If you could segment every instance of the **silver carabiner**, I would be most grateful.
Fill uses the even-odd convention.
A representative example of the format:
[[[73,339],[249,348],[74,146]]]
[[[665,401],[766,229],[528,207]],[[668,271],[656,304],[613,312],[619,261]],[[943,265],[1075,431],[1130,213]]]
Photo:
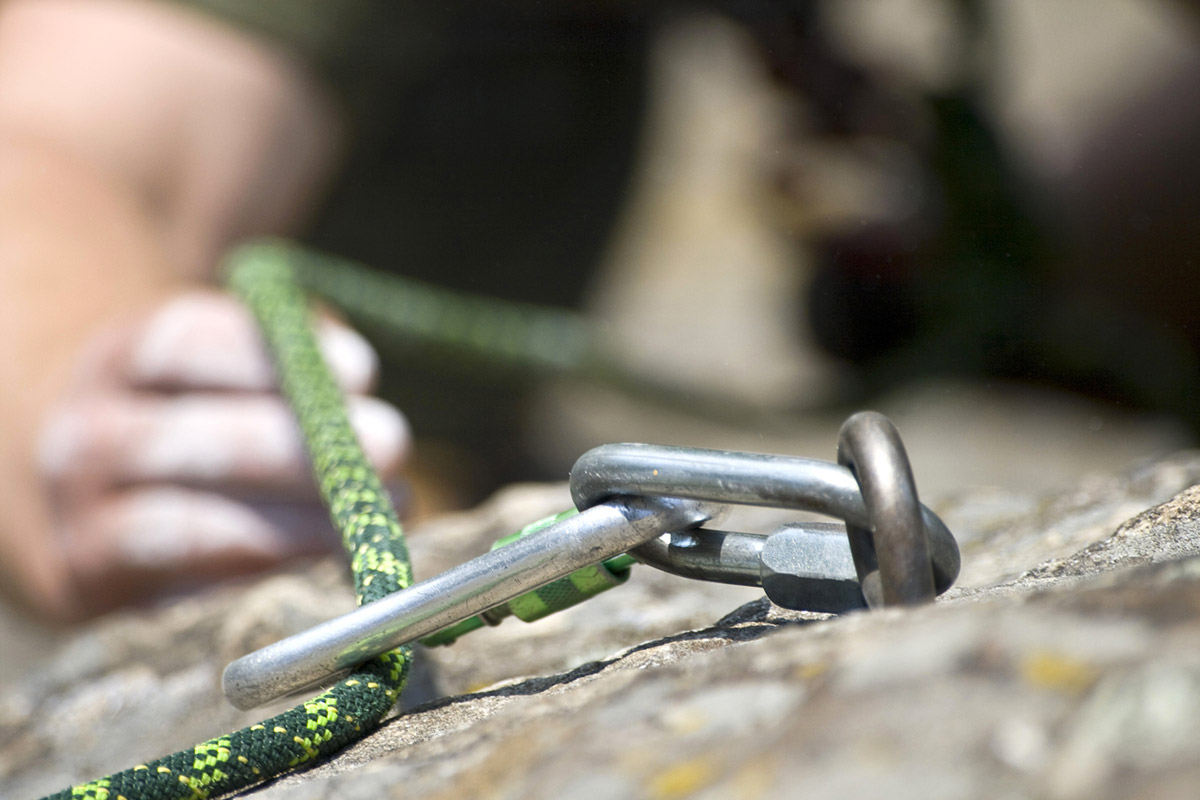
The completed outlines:
[[[235,706],[248,710],[274,699],[330,680],[369,658],[452,625],[587,566],[621,554],[668,531],[689,528],[717,518],[724,510],[717,504],[670,498],[621,498],[594,507],[379,600],[239,658],[226,667],[222,680],[224,693]]]
[[[847,466],[806,458],[642,444],[608,444],[592,449],[579,458],[571,472],[571,492],[576,505],[582,509],[618,496],[668,496],[735,504],[802,509],[845,520],[848,530],[841,547],[850,554],[866,601],[871,606],[931,599],[951,586],[961,566],[956,540],[935,513],[919,504],[904,449],[890,421],[875,412],[864,412],[852,416],[842,428],[842,457],[862,471],[869,498],[865,498],[858,476]],[[637,559],[672,572],[730,583],[752,583],[755,570],[764,576],[773,570],[760,562],[767,538],[700,529],[673,537],[662,537],[630,552]],[[912,586],[919,585],[922,572],[931,576],[929,591],[920,595],[912,588],[882,591],[881,577],[890,583],[911,570],[917,573]],[[906,505],[915,517],[915,534],[892,530]],[[835,568],[846,563],[824,544],[826,564],[836,565],[829,578],[841,583],[845,577]],[[797,580],[819,579],[823,576],[799,566],[791,571]],[[790,594],[800,603],[811,602],[808,595],[824,591],[818,586]],[[879,550],[888,569],[881,573],[876,552],[876,536],[887,544]],[[794,540],[789,550],[795,558],[803,558],[806,545]],[[905,550],[915,537],[919,541],[911,553]],[[794,604],[771,597],[775,603],[795,608]],[[803,605],[812,610],[847,610]]]
[[[446,628],[583,568],[628,551],[640,561],[689,577],[763,586],[772,602],[790,608],[837,612],[868,605],[926,600],[950,587],[959,570],[959,552],[953,537],[936,515],[918,503],[907,458],[892,424],[879,414],[866,413],[853,416],[843,427],[838,456],[847,466],[803,458],[636,444],[605,445],[584,453],[571,471],[571,493],[581,512],[432,578],[236,660],[227,667],[222,680],[226,695],[239,708],[249,708],[329,679],[378,654]],[[721,515],[725,503],[804,509],[844,519],[846,529],[811,522],[787,525],[769,535],[717,531],[696,527]]]

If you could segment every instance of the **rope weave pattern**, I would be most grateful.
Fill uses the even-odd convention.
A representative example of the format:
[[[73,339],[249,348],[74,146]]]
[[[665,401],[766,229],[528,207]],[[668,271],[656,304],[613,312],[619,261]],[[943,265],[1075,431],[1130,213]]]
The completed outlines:
[[[319,487],[351,562],[359,604],[371,602],[411,584],[411,568],[400,525],[390,499],[367,461],[350,426],[340,393],[321,357],[310,327],[307,303],[294,281],[285,246],[273,242],[243,247],[230,258],[229,284],[255,314],[274,358],[281,386],[301,425]],[[412,651],[404,646],[376,658],[326,692],[276,717],[165,757],[52,795],[48,800],[183,800],[204,799],[234,792],[333,753],[372,731],[397,701],[405,683]]]

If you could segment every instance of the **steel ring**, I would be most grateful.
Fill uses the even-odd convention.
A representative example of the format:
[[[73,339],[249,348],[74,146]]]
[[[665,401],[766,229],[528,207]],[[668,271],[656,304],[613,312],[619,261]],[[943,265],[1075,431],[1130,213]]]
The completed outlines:
[[[868,526],[847,521],[847,535],[864,596],[871,607],[916,604],[931,600],[936,596],[933,571],[915,483],[903,443],[895,427],[888,418],[878,412],[866,411],[852,415],[843,425],[839,434],[838,461],[852,472],[857,480],[869,519]]]

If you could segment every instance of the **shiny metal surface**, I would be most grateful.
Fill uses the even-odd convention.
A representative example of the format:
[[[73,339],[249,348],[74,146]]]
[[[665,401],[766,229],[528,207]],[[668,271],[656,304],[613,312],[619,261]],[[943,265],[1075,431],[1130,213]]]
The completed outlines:
[[[784,608],[832,613],[841,613],[867,607],[844,526],[825,523],[793,523],[782,526],[767,537],[761,555],[760,575],[763,589],[772,603]]]
[[[639,562],[672,574],[694,579],[737,585],[758,586],[761,582],[761,554],[767,535],[761,534],[717,530],[704,528],[672,532],[661,536],[635,548],[631,553]]]
[[[930,601],[936,596],[933,570],[914,478],[901,438],[891,421],[878,412],[859,412],[846,420],[839,435],[838,460],[856,476],[868,514],[868,524],[847,521],[847,534],[863,593],[871,607],[915,604]]]
[[[625,443],[601,445],[586,452],[575,463],[570,476],[572,496],[578,508],[586,508],[613,496],[638,495],[686,497],[739,504],[802,509],[842,518],[849,514],[864,524],[867,518],[855,477],[845,468],[830,462],[797,457],[646,444]]]
[[[668,533],[631,551],[641,563],[688,578],[739,585],[761,586],[774,604],[790,609],[838,613],[865,607],[844,523],[810,522],[786,524],[770,534],[749,533],[702,528]]]
[[[722,510],[717,504],[681,499],[657,498],[621,498],[599,505],[387,597],[244,656],[228,665],[223,676],[223,692],[237,708],[249,709],[324,680],[371,657],[441,629],[589,565],[620,554],[668,531],[690,527],[717,518]]]
[[[377,654],[439,630],[599,561],[628,551],[643,562],[688,577],[764,587],[772,601],[783,607],[837,612],[863,606],[863,595],[871,605],[923,602],[952,585],[961,563],[954,538],[935,514],[920,505],[903,446],[892,424],[883,416],[866,411],[847,420],[839,440],[839,465],[805,458],[636,444],[603,445],[582,455],[571,472],[571,492],[581,513],[467,562],[440,575],[232,662],[223,677],[225,693],[235,705],[246,709],[327,679]],[[845,519],[846,530],[816,523],[786,526],[768,536],[695,528],[722,514],[721,502],[802,509]]]
[[[571,492],[576,505],[582,509],[618,496],[642,495],[679,497],[726,503],[802,509],[838,518],[860,529],[870,529],[872,521],[855,476],[847,466],[807,458],[643,444],[607,444],[591,449],[578,459],[571,472]],[[918,505],[937,592],[942,592],[954,583],[960,567],[960,554],[953,536],[938,517],[926,507]],[[656,542],[647,547],[646,563],[661,563],[672,556]],[[702,531],[696,533],[697,541],[707,533]],[[640,548],[632,553],[641,559]]]

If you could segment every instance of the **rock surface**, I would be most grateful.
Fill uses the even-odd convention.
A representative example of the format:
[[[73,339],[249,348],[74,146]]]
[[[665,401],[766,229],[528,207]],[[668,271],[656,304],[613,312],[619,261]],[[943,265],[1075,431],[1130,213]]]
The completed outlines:
[[[756,590],[702,584],[639,567],[629,584],[561,615],[530,625],[511,620],[424,655],[404,711],[368,739],[330,761],[249,793],[264,798],[493,797],[677,798],[886,796],[894,798],[1035,797],[1064,798],[1191,797],[1200,777],[1200,487],[1200,455],[1185,454],[1108,477],[1094,477],[1055,495],[1018,497],[978,489],[935,504],[962,542],[965,566],[960,584],[934,606],[825,617],[775,609]],[[352,605],[340,565],[328,563],[99,622],[71,636],[43,667],[0,693],[0,782],[5,797],[31,797],[129,765],[252,720],[223,703],[217,684],[227,659]],[[567,505],[563,486],[524,486],[505,491],[476,511],[436,519],[411,533],[420,575],[431,575],[536,516]],[[770,527],[782,512],[744,514],[746,525]]]

